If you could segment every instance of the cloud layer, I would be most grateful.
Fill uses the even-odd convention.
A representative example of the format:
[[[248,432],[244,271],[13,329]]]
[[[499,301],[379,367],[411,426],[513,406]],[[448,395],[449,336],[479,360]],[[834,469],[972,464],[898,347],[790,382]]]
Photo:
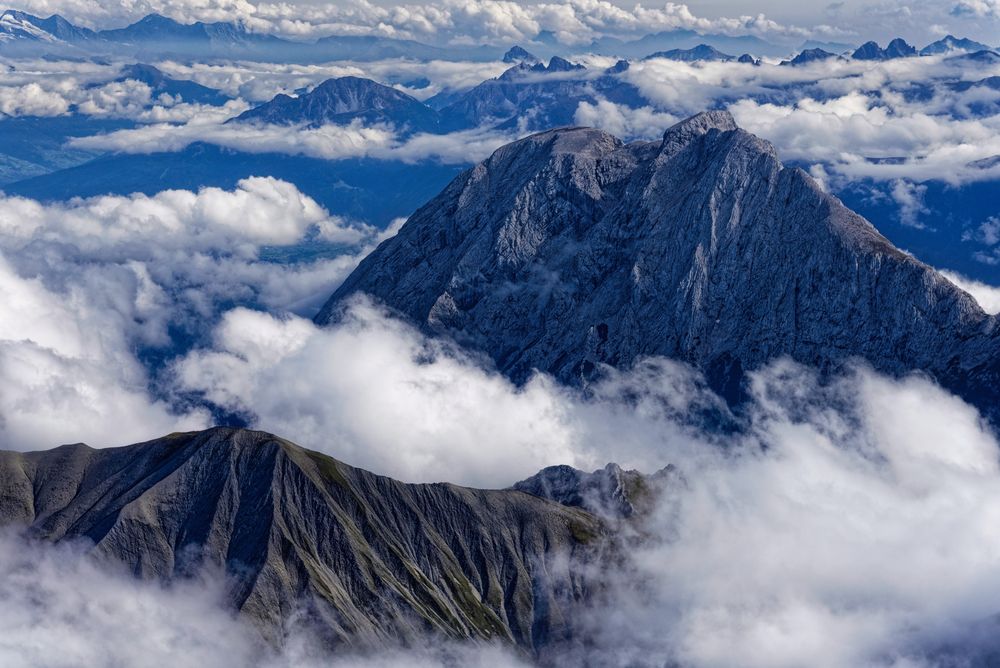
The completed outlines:
[[[285,646],[278,650],[265,644],[252,626],[241,621],[225,599],[225,574],[208,570],[191,579],[165,584],[141,581],[111,565],[87,558],[85,543],[51,546],[5,531],[0,536],[0,567],[5,575],[0,581],[0,619],[6,632],[0,642],[0,664],[52,668],[67,666],[150,666],[167,665],[189,668],[211,665],[240,666],[250,668],[431,668],[449,663],[477,668],[527,668],[508,652],[492,646],[466,646],[439,641],[434,646],[391,649],[377,655],[361,655],[345,650],[332,655],[294,622],[289,624]]]
[[[750,12],[744,3],[726,2],[704,7],[672,2],[645,4],[625,1],[591,0],[522,3],[505,0],[439,0],[430,2],[390,4],[363,0],[324,4],[307,0],[279,3],[250,0],[117,0],[111,3],[94,0],[23,0],[21,8],[44,16],[56,12],[92,27],[117,27],[154,11],[185,22],[237,21],[256,32],[278,33],[294,38],[308,39],[330,34],[367,35],[417,39],[440,44],[506,43],[535,39],[549,33],[564,44],[585,44],[600,36],[634,37],[653,32],[682,29],[730,35],[757,35],[774,41],[801,42],[804,37],[846,39],[856,43],[881,36],[882,26],[891,25],[907,38],[929,41],[946,33],[971,32],[974,37],[990,36],[990,23],[998,19],[997,0],[955,0],[951,2],[906,3],[893,0],[875,4],[852,0],[813,6],[763,0]]]
[[[754,417],[751,431],[725,448],[683,453],[665,445],[686,480],[667,497],[652,525],[661,543],[638,549],[639,570],[631,587],[619,580],[610,615],[601,609],[590,619],[601,664],[612,665],[680,663],[695,666],[930,666],[959,665],[996,648],[992,636],[1000,574],[997,564],[1000,547],[990,528],[999,513],[997,441],[986,431],[974,411],[923,379],[889,380],[862,370],[825,387],[806,369],[780,363],[754,376]]]
[[[0,90],[0,114],[16,117],[21,116],[56,117],[72,114],[101,119],[128,119],[139,123],[162,122],[184,122],[195,119],[217,118],[220,122],[247,109],[249,104],[238,98],[219,105],[198,104],[184,99],[182,95],[156,94],[147,83],[123,76],[122,64],[52,59],[14,59],[2,58],[0,65],[5,71]]]
[[[141,440],[151,433],[206,425],[209,417],[203,409],[169,406],[165,400],[150,398],[150,366],[164,355],[191,345],[210,330],[218,313],[233,302],[309,313],[357,262],[359,249],[375,240],[374,229],[333,218],[290,184],[266,177],[243,180],[235,190],[166,191],[154,196],[102,197],[49,205],[14,197],[0,198],[0,294],[4,295],[0,324],[0,372],[5,384],[0,398],[0,438],[5,448],[28,449],[84,440],[100,445]],[[306,242],[329,250],[308,263],[277,264],[259,260],[263,246],[286,246]]]
[[[827,24],[808,29],[780,24],[762,14],[712,18],[696,15],[686,4],[670,2],[650,7],[639,4],[628,6],[603,0],[563,0],[559,2],[519,3],[506,0],[443,0],[436,2],[385,5],[362,0],[332,4],[307,2],[285,3],[254,2],[250,0],[213,0],[195,3],[182,0],[143,0],[139,2],[98,3],[93,0],[26,0],[25,9],[46,15],[54,11],[88,24],[105,26],[135,20],[148,13],[158,13],[183,21],[239,21],[252,30],[305,38],[334,34],[371,34],[389,37],[419,39],[436,43],[501,43],[530,40],[547,31],[566,44],[580,44],[605,35],[636,36],[652,32],[683,29],[741,35],[767,35],[779,38],[798,38],[813,34],[840,34]]]
[[[571,461],[584,466],[604,458],[643,465],[672,463],[680,473],[643,529],[644,541],[630,548],[631,568],[589,575],[602,579],[604,598],[578,616],[581,645],[556,648],[554,657],[565,664],[728,666],[953,666],[995,648],[994,617],[1000,592],[1000,544],[993,529],[1000,516],[999,445],[974,410],[924,378],[888,379],[862,368],[826,383],[809,369],[782,361],[752,375],[748,427],[731,435],[699,431],[684,419],[692,404],[709,400],[695,372],[655,359],[635,372],[612,376],[587,399],[540,378],[518,391],[463,354],[430,341],[362,304],[342,328],[318,333],[307,321],[281,320],[241,310],[229,313],[216,335],[215,351],[188,356],[180,370],[180,383],[200,383],[214,400],[254,408],[264,421],[292,429],[295,436],[345,459],[382,465],[403,477],[461,479],[502,486],[527,460]],[[219,608],[200,608],[216,589],[208,587],[193,599],[185,595],[182,619],[153,614],[167,638],[185,637],[195,616],[208,615],[207,628],[220,630],[186,648],[167,645],[183,663],[232,641],[236,657],[246,646]],[[156,610],[176,605],[171,593],[94,576],[86,580],[108,598],[125,586],[142,606]],[[293,654],[267,659],[283,666],[322,663],[322,654],[291,631]],[[472,666],[510,659],[471,647],[453,649]],[[110,611],[104,619],[71,622],[83,630],[83,647],[114,618]],[[363,659],[384,666],[414,658],[390,651]],[[84,586],[62,576],[59,596]],[[446,665],[438,653],[416,656],[430,665]],[[40,605],[62,605],[50,586]],[[24,636],[16,632],[7,643],[23,653]],[[125,652],[114,643],[103,652]],[[55,632],[42,625],[37,635]]]
[[[499,147],[518,138],[518,134],[486,128],[465,130],[444,134],[421,133],[405,139],[399,137],[392,127],[382,125],[366,126],[356,121],[346,125],[329,124],[316,128],[294,125],[273,125],[227,124],[220,118],[181,125],[162,123],[70,140],[69,146],[81,149],[143,154],[180,151],[196,142],[205,142],[248,153],[280,153],[332,160],[356,158],[372,158],[413,163],[430,160],[446,164],[467,164],[485,159]]]

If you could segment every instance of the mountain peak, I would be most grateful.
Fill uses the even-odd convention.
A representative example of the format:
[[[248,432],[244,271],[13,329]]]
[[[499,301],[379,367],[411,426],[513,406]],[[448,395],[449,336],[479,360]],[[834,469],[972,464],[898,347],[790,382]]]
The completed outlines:
[[[583,70],[586,68],[582,65],[573,63],[559,56],[552,56],[546,69],[547,72],[565,72]]]
[[[603,468],[589,473],[566,465],[546,467],[536,474],[513,485],[513,489],[554,501],[567,506],[583,508],[600,516],[615,519],[631,517],[651,506],[657,497],[671,481],[680,481],[679,476],[674,467],[669,466],[651,475],[646,475],[634,470],[625,470],[615,463],[609,463]]]
[[[280,94],[268,102],[242,113],[233,120],[277,124],[306,124],[316,127],[329,123],[344,124],[359,119],[367,124],[382,123],[390,124],[405,132],[432,131],[438,128],[439,119],[436,112],[406,93],[372,80],[354,76],[327,79],[310,91],[297,97]]]
[[[321,325],[336,319],[343,299],[364,292],[427,329],[488,353],[502,372],[521,383],[538,369],[568,383],[586,384],[606,366],[628,368],[651,354],[681,360],[703,369],[711,386],[729,400],[740,400],[744,373],[786,356],[829,371],[861,357],[882,373],[928,372],[953,391],[1000,417],[1000,325],[967,295],[925,265],[893,247],[869,222],[826,193],[803,170],[784,168],[771,144],[739,128],[727,111],[709,111],[680,122],[665,133],[663,141],[628,144],[598,130],[573,128],[541,133],[498,149],[489,159],[457,178],[436,198],[413,214],[397,235],[370,254],[342,284],[316,318]]]
[[[689,138],[705,134],[713,130],[724,132],[734,131],[740,129],[732,115],[728,110],[709,110],[697,114],[679,122],[669,128],[664,135],[664,142],[671,141],[678,137]]]
[[[807,64],[811,62],[832,59],[838,56],[821,48],[810,48],[802,51],[790,60],[781,61],[780,65],[787,66],[795,66]]]
[[[852,53],[851,57],[856,60],[885,60],[897,58],[915,56],[917,53],[916,49],[901,38],[894,38],[883,50],[876,42],[872,41],[867,42],[859,47]]]
[[[507,51],[502,58],[502,62],[510,64],[524,63],[533,64],[539,63],[541,61],[534,55],[518,45],[515,45]]]
[[[644,60],[659,58],[687,62],[710,61],[715,61],[728,62],[736,59],[732,56],[722,52],[712,46],[705,44],[699,44],[694,47],[687,49],[674,49],[663,51],[659,51],[649,55]]]
[[[941,39],[929,44],[919,51],[920,55],[933,55],[946,54],[955,51],[966,51],[973,52],[991,49],[988,45],[966,38],[958,38],[950,34]]]

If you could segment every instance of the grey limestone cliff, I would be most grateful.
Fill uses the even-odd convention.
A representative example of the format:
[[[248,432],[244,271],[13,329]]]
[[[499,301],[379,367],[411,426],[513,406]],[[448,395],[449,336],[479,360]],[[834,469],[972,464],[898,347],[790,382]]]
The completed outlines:
[[[690,363],[705,371],[711,385],[729,400],[739,400],[744,373],[785,355],[826,372],[858,357],[885,374],[924,371],[995,418],[1000,417],[1000,324],[970,297],[931,268],[892,246],[872,225],[823,190],[802,170],[784,167],[771,144],[738,128],[728,112],[701,113],[669,129],[661,141],[626,144],[599,129],[567,128],[537,134],[504,147],[454,181],[359,265],[316,316],[321,325],[335,321],[345,298],[364,292],[435,334],[447,336],[490,355],[500,370],[519,383],[538,369],[571,384],[586,384],[603,364],[626,369],[645,356],[665,356]]]

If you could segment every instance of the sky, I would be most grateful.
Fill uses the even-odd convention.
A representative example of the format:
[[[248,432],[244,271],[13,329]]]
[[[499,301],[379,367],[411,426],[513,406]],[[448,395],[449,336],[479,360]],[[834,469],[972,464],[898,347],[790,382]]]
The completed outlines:
[[[841,0],[830,3],[806,3],[789,0],[675,2],[638,4],[606,0],[557,0],[553,2],[518,3],[505,0],[437,0],[421,3],[397,3],[363,0],[329,3],[295,0],[277,3],[248,0],[25,0],[15,7],[42,15],[56,12],[82,24],[97,27],[117,27],[154,11],[182,21],[244,21],[251,29],[302,38],[333,34],[374,34],[418,39],[434,43],[501,43],[530,40],[543,30],[551,30],[565,44],[581,44],[602,35],[635,36],[654,31],[685,28],[730,34],[751,34],[778,41],[799,43],[808,38],[859,43],[868,39],[887,40],[898,35],[921,45],[952,32],[995,44],[1000,41],[1000,0],[880,0],[876,2]]]

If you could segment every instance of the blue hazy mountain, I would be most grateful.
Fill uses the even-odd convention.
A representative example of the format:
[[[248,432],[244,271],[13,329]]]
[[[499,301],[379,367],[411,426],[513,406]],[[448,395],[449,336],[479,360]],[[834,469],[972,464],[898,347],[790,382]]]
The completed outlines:
[[[919,55],[935,55],[944,54],[956,51],[973,51],[991,50],[990,46],[981,43],[967,38],[957,38],[949,34],[941,39],[929,44],[920,50]]]
[[[461,45],[450,45],[446,47],[429,45],[416,41],[375,36],[343,35],[334,35],[319,39],[313,44],[298,47],[298,51],[306,59],[318,61],[340,60],[369,61],[397,58],[408,58],[418,60],[453,60],[494,61],[502,58],[503,48],[486,45],[465,46]]]
[[[597,54],[618,56],[628,58],[641,58],[651,53],[680,49],[689,49],[703,44],[728,53],[748,53],[756,55],[779,56],[787,53],[787,48],[773,44],[755,36],[733,36],[705,33],[684,29],[678,29],[650,34],[634,40],[626,41],[611,37],[604,37],[593,41],[587,50]]]
[[[519,127],[534,130],[573,124],[576,111],[581,102],[596,103],[601,98],[636,108],[648,104],[637,88],[620,76],[626,70],[620,67],[604,72],[596,73],[553,56],[548,65],[522,63],[511,68],[495,79],[487,80],[467,92],[447,97],[447,104],[440,109],[443,128],[450,129],[489,126],[514,129]],[[430,99],[427,104],[434,105],[438,100]]]
[[[644,60],[660,58],[685,62],[712,61],[727,62],[736,60],[736,57],[722,52],[712,46],[705,44],[700,44],[689,49],[673,49],[665,51],[659,51],[646,56]]]
[[[326,80],[309,92],[296,97],[280,94],[268,102],[241,114],[234,121],[276,124],[300,124],[316,127],[329,123],[346,124],[356,120],[368,125],[383,123],[389,123],[404,132],[434,132],[439,128],[440,120],[437,112],[413,97],[393,88],[368,79],[350,76]]]
[[[116,81],[135,80],[144,83],[150,87],[154,98],[160,95],[165,94],[175,98],[179,98],[185,102],[213,105],[222,105],[231,99],[222,92],[189,80],[174,79],[152,65],[136,63],[124,67]]]
[[[153,13],[125,27],[95,31],[75,26],[57,15],[44,19],[24,12],[6,11],[0,18],[0,48],[10,52],[45,53],[78,53],[82,51],[98,54],[142,56],[169,55],[188,57],[251,57],[267,61],[314,62],[337,60],[369,61],[391,58],[497,60],[503,53],[502,49],[486,45],[437,47],[414,41],[373,36],[335,35],[308,42],[284,39],[273,35],[253,32],[240,22],[198,22],[187,24]]]
[[[819,49],[840,54],[854,50],[856,45],[840,42],[816,40],[813,39],[804,41],[798,48],[798,52],[813,49]]]
[[[541,62],[536,56],[516,44],[506,52],[502,58],[502,62],[509,64],[517,64],[522,63],[535,64]]]
[[[835,54],[818,48],[813,48],[802,51],[790,60],[781,61],[780,65],[791,66],[797,66],[828,59],[839,57]]]
[[[32,116],[12,117],[0,115],[0,189],[5,189],[9,183],[54,172],[86,163],[99,156],[102,152],[69,148],[65,144],[71,138],[134,127],[134,122],[124,119],[84,118],[74,115],[50,117],[36,117]]]
[[[47,18],[42,18],[20,11],[8,10],[0,14],[0,42],[8,40],[47,41],[82,42],[92,40],[96,37],[95,33],[88,29],[75,26],[61,16],[55,14]]]
[[[852,54],[852,58],[859,60],[885,60],[904,57],[917,56],[917,50],[901,38],[896,38],[891,41],[884,50],[876,42],[872,41],[867,42],[856,49]]]
[[[994,65],[1000,63],[1000,53],[990,50],[979,50],[979,51],[960,53],[949,57],[945,60],[952,62],[963,62],[973,64]]]
[[[198,142],[180,152],[145,154],[114,154],[101,157],[81,165],[3,186],[6,193],[47,201],[110,194],[145,193],[151,195],[166,189],[196,190],[204,185],[232,189],[240,179],[252,176],[271,176],[293,183],[333,213],[384,227],[395,218],[408,215],[461,171],[461,167],[427,162],[415,164],[367,159],[328,161],[314,158],[269,153],[249,154]]]
[[[151,14],[123,28],[98,31],[97,35],[100,39],[127,44],[136,44],[162,42],[178,45],[187,44],[215,47],[235,47],[251,45],[283,45],[286,41],[272,35],[249,32],[242,23],[223,22],[207,23],[201,21],[190,24],[185,24],[157,14]]]

